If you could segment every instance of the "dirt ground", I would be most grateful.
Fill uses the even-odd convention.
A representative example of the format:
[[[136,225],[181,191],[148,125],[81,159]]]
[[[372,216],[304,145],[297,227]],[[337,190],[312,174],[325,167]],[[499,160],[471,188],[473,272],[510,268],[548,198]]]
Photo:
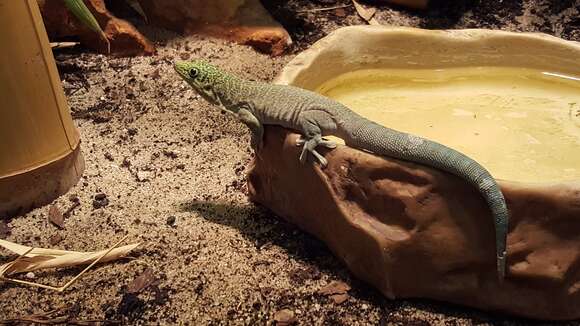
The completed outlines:
[[[173,72],[171,65],[174,59],[202,58],[249,79],[270,81],[295,54],[274,58],[254,52],[251,48],[200,36],[183,38],[172,33],[138,24],[139,29],[157,43],[158,53],[153,57],[113,58],[74,51],[55,53],[76,126],[81,133],[86,169],[80,183],[55,202],[63,211],[80,202],[65,221],[65,229],[59,229],[47,221],[48,206],[8,221],[6,239],[29,246],[88,251],[107,248],[126,234],[128,243],[141,242],[141,246],[126,259],[100,265],[63,293],[2,283],[0,287],[0,319],[15,318],[63,307],[57,314],[79,320],[97,320],[130,324],[259,325],[270,323],[276,312],[285,309],[291,310],[300,325],[456,325],[528,324],[527,321],[426,300],[387,300],[377,291],[353,278],[341,263],[317,240],[247,200],[245,176],[253,155],[249,147],[249,133],[243,125],[201,99]],[[419,12],[381,6],[377,18],[385,24],[437,28],[484,27],[528,31],[540,31],[580,41],[579,1],[512,1],[504,0],[455,5],[442,9]],[[303,49],[330,31],[344,25],[365,23],[348,7],[325,11],[297,13],[302,10],[350,4],[346,1],[291,1],[273,0],[264,4],[290,31],[295,42],[294,53]],[[343,281],[352,287],[345,302],[338,304],[318,291],[332,281]],[[51,284],[63,284],[81,269],[35,273],[33,280]],[[152,282],[138,294],[129,292],[134,278],[152,272]],[[1,255],[0,264],[9,261],[13,256]]]
[[[433,29],[487,28],[526,32],[542,32],[570,40],[580,41],[580,0],[430,0],[431,8],[425,11],[413,10],[397,6],[377,5],[375,19],[384,26],[404,26]],[[302,51],[315,41],[339,27],[351,25],[366,24],[364,20],[358,16],[350,0],[270,0],[262,2],[272,14],[291,34],[295,43],[294,52]],[[386,2],[381,0],[359,0],[363,4],[375,5]],[[347,6],[334,10],[319,10],[337,6]]]

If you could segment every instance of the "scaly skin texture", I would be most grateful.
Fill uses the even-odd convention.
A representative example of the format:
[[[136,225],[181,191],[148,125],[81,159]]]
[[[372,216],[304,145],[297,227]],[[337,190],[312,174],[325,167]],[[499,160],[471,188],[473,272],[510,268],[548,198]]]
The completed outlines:
[[[304,163],[309,152],[324,167],[327,163],[326,159],[315,150],[318,145],[334,149],[336,145],[322,136],[333,135],[342,138],[348,146],[365,150],[381,155],[423,164],[446,171],[462,178],[477,188],[488,204],[494,217],[496,238],[497,270],[499,279],[504,280],[506,264],[505,259],[509,215],[503,194],[494,179],[486,169],[472,159],[457,151],[438,143],[413,135],[387,128],[364,118],[338,102],[313,92],[292,86],[270,84],[243,80],[203,61],[196,60],[188,62],[176,62],[174,66],[176,72],[196,90],[207,101],[235,114],[252,132],[252,146],[256,151],[261,145],[264,124],[277,125],[302,132],[302,136],[296,145],[303,147],[299,160]]]

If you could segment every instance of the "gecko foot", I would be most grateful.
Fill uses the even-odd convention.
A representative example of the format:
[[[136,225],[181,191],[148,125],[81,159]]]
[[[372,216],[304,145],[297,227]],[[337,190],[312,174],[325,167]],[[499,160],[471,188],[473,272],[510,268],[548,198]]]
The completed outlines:
[[[315,148],[319,145],[326,147],[331,149],[336,147],[335,143],[329,140],[325,139],[321,137],[317,137],[310,139],[306,140],[305,138],[301,137],[296,141],[296,146],[303,146],[301,154],[299,159],[302,164],[306,162],[308,152],[310,152],[323,168],[327,166],[328,162],[321,154],[317,152]]]
[[[322,137],[320,141],[318,142],[317,146],[323,146],[330,149],[333,149],[337,147],[337,144],[333,141],[327,139],[323,137]],[[305,144],[306,140],[303,136],[299,136],[301,137],[296,140],[296,146],[299,147],[303,146]]]

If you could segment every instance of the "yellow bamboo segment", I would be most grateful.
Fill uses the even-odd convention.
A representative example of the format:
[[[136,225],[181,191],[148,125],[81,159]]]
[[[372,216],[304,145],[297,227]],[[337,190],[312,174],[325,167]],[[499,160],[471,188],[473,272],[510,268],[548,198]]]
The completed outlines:
[[[0,43],[2,47],[0,51],[0,217],[22,212],[33,206],[48,202],[65,191],[78,180],[84,167],[79,150],[79,134],[73,124],[47,36],[36,0],[0,0]]]

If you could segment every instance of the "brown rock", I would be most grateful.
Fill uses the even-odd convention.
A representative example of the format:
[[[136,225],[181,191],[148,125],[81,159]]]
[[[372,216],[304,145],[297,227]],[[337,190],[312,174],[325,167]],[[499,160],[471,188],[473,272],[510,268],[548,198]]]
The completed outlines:
[[[64,239],[62,235],[58,234],[53,234],[55,235],[50,236],[48,240],[49,244],[53,246],[59,243]]]
[[[280,55],[288,48],[291,43],[290,37],[286,30],[270,16],[266,9],[262,6],[259,0],[218,0],[209,2],[204,0],[141,0],[140,2],[145,12],[152,24],[188,34],[201,33],[224,38],[243,44],[250,45],[259,50],[274,55]]]
[[[179,31],[184,31],[188,28],[193,28],[205,24],[209,24],[214,25],[223,23],[234,19],[239,8],[244,5],[245,0],[218,0],[209,2],[202,0],[140,0],[140,3],[150,22],[155,25],[164,26],[171,29]]]
[[[154,272],[151,268],[147,268],[141,275],[136,278],[130,283],[128,284],[127,289],[127,293],[130,293],[135,294],[139,293],[144,289],[151,285],[155,280]]]
[[[267,127],[264,145],[249,174],[249,190],[251,199],[268,207],[281,216],[324,241],[337,257],[345,263],[353,274],[375,286],[388,298],[428,298],[539,319],[564,320],[580,318],[580,184],[530,185],[500,182],[510,210],[510,230],[508,240],[508,272],[503,283],[498,282],[495,270],[495,238],[491,215],[485,203],[476,190],[457,177],[420,165],[382,157],[343,146],[326,153],[329,164],[324,170],[310,164],[301,165],[298,160],[299,150],[294,144],[298,136],[276,127]]]
[[[98,209],[106,206],[109,204],[109,200],[106,195],[107,194],[101,193],[97,193],[94,197],[93,202],[92,204],[94,209]]]
[[[36,0],[40,9],[44,25],[49,38],[58,38],[78,35],[78,27],[74,17],[69,12],[62,1],[56,0]]]
[[[148,40],[127,21],[115,17],[107,10],[104,0],[86,0],[85,2],[99,23],[109,40],[111,47],[111,52],[120,55],[148,55],[153,54],[155,50],[153,44]],[[44,23],[49,37],[56,38],[70,36],[78,36],[84,45],[101,53],[107,53],[107,46],[105,41],[100,39],[99,35],[86,27],[76,20],[76,17],[69,13],[61,0],[38,0]]]
[[[293,325],[297,323],[297,320],[293,311],[288,309],[283,309],[278,311],[274,314],[273,319],[275,321],[275,325],[284,326]]]
[[[322,295],[344,294],[345,293],[351,289],[351,287],[347,284],[343,282],[339,281],[333,281],[319,290],[318,289],[318,293]]]
[[[348,300],[349,296],[349,295],[345,293],[343,294],[339,294],[331,295],[330,297],[334,302],[336,304],[341,304]]]
[[[62,229],[64,228],[64,217],[61,211],[56,204],[54,204],[50,206],[48,214],[48,220],[53,224],[59,228]]]

